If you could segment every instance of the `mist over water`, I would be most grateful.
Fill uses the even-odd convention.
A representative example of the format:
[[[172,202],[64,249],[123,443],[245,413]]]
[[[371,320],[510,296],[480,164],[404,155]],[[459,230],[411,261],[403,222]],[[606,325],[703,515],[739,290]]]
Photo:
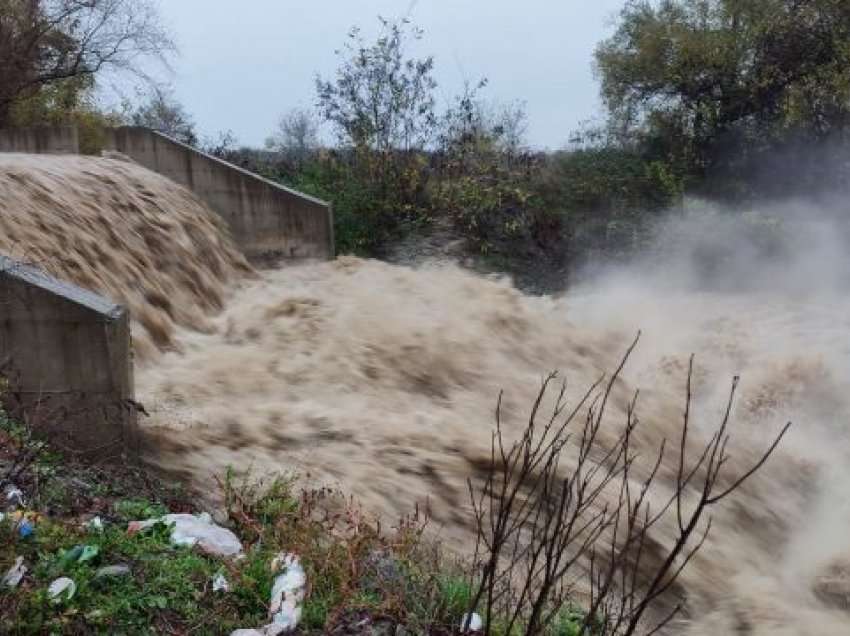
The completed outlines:
[[[717,427],[733,375],[743,376],[734,411],[729,479],[750,466],[789,418],[795,426],[766,468],[715,512],[711,539],[683,576],[681,593],[688,597],[688,617],[670,633],[850,634],[844,600],[850,581],[850,498],[845,490],[850,449],[847,432],[850,308],[846,293],[847,257],[841,248],[842,228],[816,210],[755,211],[738,218],[704,209],[664,220],[648,253],[624,268],[602,269],[559,299],[523,296],[506,281],[486,280],[451,265],[410,269],[354,258],[271,271],[239,290],[215,322],[215,334],[183,333],[183,354],[165,356],[140,376],[142,398],[155,415],[147,425],[157,440],[154,461],[203,482],[230,463],[257,471],[298,469],[316,483],[336,484],[358,496],[369,510],[392,518],[427,500],[442,538],[460,548],[471,538],[464,481],[488,455],[496,393],[505,388],[505,419],[518,435],[543,373],[561,369],[575,397],[603,372],[612,370],[639,328],[644,334],[615,395],[603,443],[614,441],[631,389],[641,387],[639,449],[649,459],[663,438],[678,439],[688,355],[696,354],[694,428],[706,437]],[[669,453],[658,484],[658,501],[673,483],[676,457]],[[655,530],[653,539],[667,546],[675,533],[670,519]]]
[[[152,415],[143,421],[149,462],[187,477],[203,495],[213,492],[211,477],[231,465],[257,472],[298,470],[308,484],[336,484],[360,499],[365,508],[390,520],[426,501],[434,517],[433,529],[452,547],[463,548],[471,538],[465,480],[488,455],[496,396],[504,388],[504,425],[518,436],[544,373],[559,368],[573,398],[616,364],[640,328],[642,339],[613,395],[600,444],[616,439],[629,398],[639,386],[637,449],[647,463],[663,439],[677,440],[682,417],[688,356],[695,353],[694,448],[718,425],[733,374],[742,377],[732,419],[728,482],[757,459],[788,419],[795,425],[763,470],[716,510],[709,542],[683,573],[677,593],[687,596],[687,612],[670,634],[850,634],[850,511],[848,422],[850,411],[850,310],[846,232],[838,206],[791,203],[732,215],[700,206],[660,221],[645,253],[626,266],[593,268],[579,285],[558,298],[525,296],[505,280],[485,279],[448,263],[414,269],[347,257],[328,263],[294,265],[252,275],[209,210],[182,189],[126,163],[91,158],[79,174],[58,158],[38,158],[10,166],[0,160],[0,229],[51,271],[129,302],[136,317],[137,397]],[[669,452],[659,474],[656,498],[662,501],[674,482],[678,456]],[[652,530],[653,544],[669,545],[676,523],[670,518]],[[169,336],[164,342],[153,339],[149,315],[160,316]],[[170,315],[157,295],[140,290],[161,290],[173,303]],[[48,197],[50,190],[67,192],[75,184],[63,200]]]
[[[660,222],[652,249],[628,266],[597,271],[559,299],[523,296],[506,281],[486,280],[451,265],[410,269],[353,258],[262,273],[261,279],[240,289],[216,321],[215,334],[182,334],[183,355],[167,355],[140,376],[142,399],[155,413],[148,425],[157,440],[155,461],[203,482],[230,463],[258,471],[298,469],[316,483],[335,483],[360,498],[368,509],[391,519],[427,499],[440,536],[460,548],[471,538],[464,481],[486,457],[498,389],[506,389],[505,419],[518,435],[543,373],[562,369],[574,396],[615,364],[639,328],[643,337],[615,394],[604,443],[614,440],[631,389],[641,387],[639,449],[649,459],[663,438],[676,439],[681,422],[688,355],[696,354],[694,427],[706,437],[717,427],[733,375],[743,376],[732,427],[730,479],[754,462],[789,418],[796,424],[770,463],[732,499],[714,511],[714,527],[708,543],[683,576],[681,591],[688,599],[687,619],[671,628],[671,633],[850,634],[844,595],[850,582],[850,498],[847,493],[850,344],[850,304],[846,299],[847,256],[841,248],[842,228],[816,209],[787,208],[733,216],[701,208]],[[676,457],[669,453],[658,484],[658,501],[673,483]],[[655,530],[653,539],[667,546],[675,533],[670,519]]]
[[[731,214],[695,202],[684,215],[672,215],[657,224],[653,245],[628,267],[598,268],[566,298],[572,321],[616,334],[629,334],[637,327],[643,329],[642,343],[629,366],[629,381],[643,389],[677,391],[668,398],[682,404],[683,361],[688,352],[696,354],[696,405],[704,435],[712,433],[732,375],[741,374],[740,392],[733,411],[732,458],[745,464],[767,445],[783,421],[794,421],[791,431],[761,473],[715,513],[715,526],[699,562],[685,578],[694,620],[677,628],[686,633],[850,634],[850,539],[846,531],[850,522],[849,426],[850,350],[849,254],[846,249],[847,224],[839,219],[844,210],[838,205],[816,205],[800,201]],[[660,437],[667,427],[653,424]]]

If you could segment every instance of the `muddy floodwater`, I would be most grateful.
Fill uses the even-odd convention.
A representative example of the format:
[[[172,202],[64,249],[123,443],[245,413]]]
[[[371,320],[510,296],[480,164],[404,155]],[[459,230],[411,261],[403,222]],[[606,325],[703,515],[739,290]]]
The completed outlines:
[[[614,393],[600,444],[615,440],[629,398],[640,387],[638,449],[648,462],[663,439],[676,439],[681,425],[688,357],[695,353],[693,444],[706,439],[718,424],[733,375],[742,376],[731,427],[729,475],[733,476],[757,458],[788,419],[795,423],[775,455],[734,497],[715,509],[710,539],[682,576],[680,592],[687,596],[687,616],[673,631],[685,634],[850,634],[845,592],[850,591],[850,443],[850,296],[820,275],[828,270],[813,260],[801,284],[784,285],[790,271],[803,271],[797,261],[742,286],[692,286],[671,266],[651,274],[608,276],[555,298],[526,296],[505,280],[486,279],[451,265],[411,268],[355,258],[255,271],[244,262],[215,215],[187,191],[130,163],[113,159],[14,158],[0,157],[0,250],[38,263],[55,274],[128,303],[135,318],[137,396],[152,417],[143,419],[148,462],[182,475],[202,493],[212,490],[212,476],[232,465],[261,473],[297,471],[307,483],[335,485],[356,496],[368,511],[391,520],[421,504],[431,510],[434,531],[459,550],[471,539],[466,482],[488,456],[496,396],[504,389],[503,416],[507,432],[519,434],[544,373],[560,369],[572,398],[614,368],[639,328],[643,336]],[[661,502],[675,481],[675,452],[659,470],[657,498]],[[674,535],[674,518],[653,528],[652,542],[665,546]],[[829,246],[805,251],[810,260],[828,253]]]

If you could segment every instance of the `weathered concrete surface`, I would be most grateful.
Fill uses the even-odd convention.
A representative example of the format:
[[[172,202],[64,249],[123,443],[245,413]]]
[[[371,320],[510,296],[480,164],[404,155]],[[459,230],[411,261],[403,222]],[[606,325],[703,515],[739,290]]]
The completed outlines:
[[[129,315],[125,309],[98,295],[55,279],[32,267],[24,265],[0,255],[0,368],[9,385],[3,399],[8,409],[20,412],[38,431],[47,435],[62,447],[101,459],[135,456],[139,448],[133,394],[133,375]]]
[[[191,189],[227,221],[234,238],[249,258],[271,256],[328,259],[334,257],[333,216],[328,203],[287,188],[148,129],[136,127],[122,127],[107,131],[106,149],[119,151],[142,165]]]
[[[0,152],[18,152],[34,154],[79,154],[79,140],[77,127],[71,126],[63,127],[24,128],[16,129],[0,129]]]

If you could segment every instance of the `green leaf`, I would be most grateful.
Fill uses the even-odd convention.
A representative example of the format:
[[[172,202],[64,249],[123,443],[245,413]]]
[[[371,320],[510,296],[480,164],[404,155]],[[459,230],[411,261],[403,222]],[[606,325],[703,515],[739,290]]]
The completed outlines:
[[[162,596],[152,596],[147,599],[147,603],[149,607],[153,607],[159,609],[166,609],[168,606],[168,602],[166,597]]]

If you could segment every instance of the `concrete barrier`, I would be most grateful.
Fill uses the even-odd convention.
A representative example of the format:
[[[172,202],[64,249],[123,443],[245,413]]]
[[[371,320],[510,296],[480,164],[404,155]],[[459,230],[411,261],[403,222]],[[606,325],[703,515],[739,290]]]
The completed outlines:
[[[0,255],[0,370],[8,385],[4,390],[3,400],[6,408],[63,447],[97,459],[133,457],[138,453],[138,436],[133,388],[133,374],[129,317],[124,308],[101,296],[55,279],[34,268]]]
[[[146,128],[121,127],[108,130],[105,148],[121,152],[140,164],[190,189],[227,221],[235,240],[249,258],[272,257],[329,259],[334,257],[333,215],[328,203],[282,186]]]
[[[79,154],[79,138],[77,128],[72,126],[59,127],[28,128],[14,129],[0,129],[0,152],[17,152],[35,154]]]

